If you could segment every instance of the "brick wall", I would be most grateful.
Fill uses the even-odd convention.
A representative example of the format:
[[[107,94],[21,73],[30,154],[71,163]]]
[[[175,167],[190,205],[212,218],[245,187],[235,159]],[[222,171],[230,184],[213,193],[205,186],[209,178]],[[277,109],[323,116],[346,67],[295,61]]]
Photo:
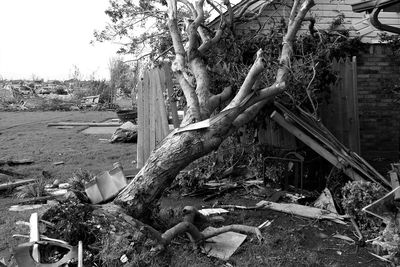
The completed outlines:
[[[391,78],[400,78],[400,57],[393,55],[391,51],[386,47],[382,45],[371,45],[368,51],[357,57],[357,73],[360,132],[361,155],[384,175],[390,166],[389,163],[398,161],[399,151],[399,112],[400,103],[395,103],[393,94],[384,89],[384,85]]]

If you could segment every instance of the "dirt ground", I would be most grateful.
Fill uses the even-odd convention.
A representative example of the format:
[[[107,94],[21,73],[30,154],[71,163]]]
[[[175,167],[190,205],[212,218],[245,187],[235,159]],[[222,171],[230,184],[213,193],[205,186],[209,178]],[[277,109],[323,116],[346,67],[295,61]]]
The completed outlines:
[[[185,238],[177,239],[168,250],[169,258],[168,266],[384,266],[386,265],[369,254],[370,248],[361,247],[357,250],[355,245],[332,237],[336,232],[354,238],[352,225],[343,226],[332,222],[311,220],[266,210],[255,210],[251,211],[234,211],[226,215],[224,225],[233,223],[256,226],[267,220],[273,220],[272,225],[262,230],[264,239],[260,242],[251,235],[227,263],[207,256],[192,248]],[[125,168],[134,168],[133,162],[136,158],[136,144],[112,144],[100,141],[99,138],[109,138],[109,135],[87,135],[81,132],[86,127],[75,127],[71,129],[58,129],[54,127],[47,127],[47,123],[62,121],[87,122],[99,122],[116,117],[114,112],[0,112],[0,158],[15,159],[28,158],[34,160],[34,164],[9,167],[28,178],[39,177],[43,170],[49,172],[53,179],[67,180],[75,170],[81,168],[96,173],[103,171],[111,167],[114,162],[119,161]],[[29,221],[30,212],[9,212],[8,208],[17,200],[11,196],[2,194],[0,198],[0,260],[4,260],[9,266],[13,266],[13,248],[27,239],[21,238],[13,238],[12,234],[27,234],[29,230],[14,223],[19,220]],[[216,201],[220,204],[254,205],[261,199],[240,191],[225,195]],[[162,204],[163,208],[190,205],[200,206],[212,206],[216,200],[208,203],[194,199],[182,198],[175,192],[164,198]],[[61,165],[52,164],[63,160]]]

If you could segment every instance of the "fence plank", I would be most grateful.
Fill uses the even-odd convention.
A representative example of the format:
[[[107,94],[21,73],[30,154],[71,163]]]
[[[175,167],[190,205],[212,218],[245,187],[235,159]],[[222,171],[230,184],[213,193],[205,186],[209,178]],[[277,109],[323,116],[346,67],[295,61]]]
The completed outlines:
[[[144,165],[144,114],[144,110],[143,89],[143,80],[138,83],[137,92],[138,96],[137,94],[138,124],[138,132],[137,153],[137,168],[142,168]]]
[[[146,70],[144,77],[143,95],[144,103],[144,122],[143,126],[144,130],[144,143],[143,147],[144,151],[144,160],[146,161],[149,156],[150,146],[150,134],[149,130],[150,124],[150,116],[149,112],[150,102],[150,89],[149,91],[150,81],[149,74]]]
[[[155,122],[157,117],[155,113],[156,112],[155,105],[155,79],[154,70],[150,70],[149,75],[150,80],[149,87],[149,114],[150,118],[149,129],[150,147],[150,151],[151,151],[155,148],[156,144],[156,127]]]
[[[162,70],[158,69],[157,69],[156,73],[158,77],[157,82],[158,80],[157,89],[157,105],[159,109],[160,117],[160,123],[161,133],[162,139],[169,134],[169,126],[168,122],[167,111],[165,103],[164,94],[165,87],[162,85],[165,84],[163,80],[161,80],[161,74]]]

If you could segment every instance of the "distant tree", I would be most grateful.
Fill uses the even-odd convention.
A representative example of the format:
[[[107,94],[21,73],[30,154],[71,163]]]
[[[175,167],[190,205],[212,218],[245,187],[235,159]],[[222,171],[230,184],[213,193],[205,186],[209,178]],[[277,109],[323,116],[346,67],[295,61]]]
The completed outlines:
[[[70,73],[70,78],[75,80],[78,81],[82,80],[82,76],[83,77],[81,72],[78,66],[73,64],[72,69]]]
[[[109,63],[110,79],[110,88],[114,95],[119,89],[122,94],[126,95],[130,95],[133,87],[134,87],[134,72],[129,65],[125,63],[120,57],[111,58]]]

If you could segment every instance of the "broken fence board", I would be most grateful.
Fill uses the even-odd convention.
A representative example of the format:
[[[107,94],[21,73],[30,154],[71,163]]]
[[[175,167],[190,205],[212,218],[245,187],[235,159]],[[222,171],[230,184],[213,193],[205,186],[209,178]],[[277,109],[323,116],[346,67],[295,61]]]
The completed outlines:
[[[339,214],[313,207],[290,203],[279,203],[268,201],[261,201],[255,205],[260,208],[270,209],[276,211],[283,212],[289,214],[296,215],[308,218],[317,219],[325,219],[333,221],[340,224],[347,224],[343,220],[349,216],[345,215],[339,215]]]

